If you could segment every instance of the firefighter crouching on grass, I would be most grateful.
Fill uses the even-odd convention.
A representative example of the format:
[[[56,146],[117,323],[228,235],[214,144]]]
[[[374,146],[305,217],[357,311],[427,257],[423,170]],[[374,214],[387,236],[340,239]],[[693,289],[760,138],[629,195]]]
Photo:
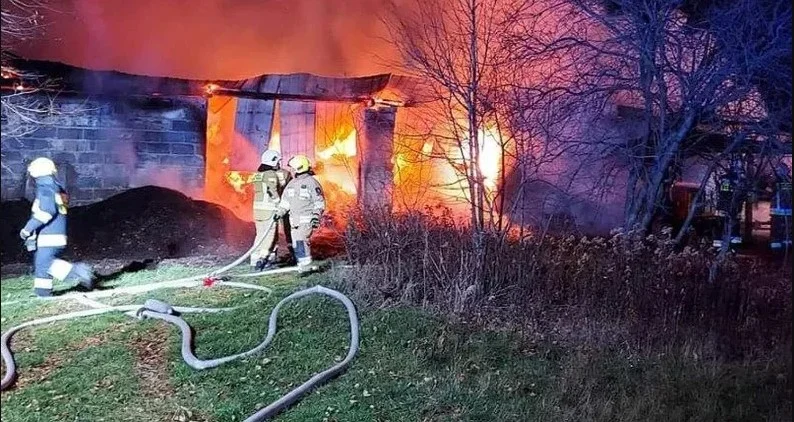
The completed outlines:
[[[255,222],[256,232],[255,244],[265,237],[258,250],[253,252],[251,256],[251,264],[259,271],[273,267],[277,256],[278,224],[274,224],[271,230],[266,233],[268,227],[278,210],[281,196],[285,187],[291,178],[289,172],[280,168],[281,154],[274,150],[266,150],[261,157],[261,164],[250,181],[254,186],[255,194],[253,204],[253,214]],[[285,219],[284,230],[287,242],[291,243],[288,223],[289,219]],[[294,255],[291,244],[290,253]]]
[[[60,281],[77,280],[80,285],[90,290],[93,286],[95,277],[91,268],[85,264],[73,264],[58,258],[67,245],[66,229],[67,225],[67,199],[65,190],[55,178],[57,172],[55,164],[50,159],[42,157],[32,161],[28,167],[28,174],[34,179],[36,188],[31,217],[20,232],[20,236],[25,242],[28,251],[34,251],[34,293],[40,297],[52,296],[53,278]]]
[[[306,270],[312,262],[310,243],[310,238],[314,229],[319,227],[321,218],[325,209],[325,201],[321,185],[313,176],[309,159],[301,154],[289,159],[288,166],[293,169],[295,176],[287,185],[282,196],[278,211],[273,218],[278,219],[289,215],[291,228],[292,240],[298,267]]]

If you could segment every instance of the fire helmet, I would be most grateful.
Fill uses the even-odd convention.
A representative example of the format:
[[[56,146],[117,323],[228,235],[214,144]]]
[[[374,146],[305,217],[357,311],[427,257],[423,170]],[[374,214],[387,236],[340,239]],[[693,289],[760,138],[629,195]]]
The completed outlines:
[[[29,165],[27,169],[28,173],[31,177],[36,178],[54,175],[57,171],[55,164],[51,159],[44,157],[40,157],[33,160]]]
[[[277,151],[268,149],[261,156],[261,164],[267,165],[275,167],[281,159],[281,154]]]
[[[297,155],[289,159],[288,166],[294,170],[296,174],[303,173],[309,171],[311,167],[310,161],[306,156],[302,155]]]

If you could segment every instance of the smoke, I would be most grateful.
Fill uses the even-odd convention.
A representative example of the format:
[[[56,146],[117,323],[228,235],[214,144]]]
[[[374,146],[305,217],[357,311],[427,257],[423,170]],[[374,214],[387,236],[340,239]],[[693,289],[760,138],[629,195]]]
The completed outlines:
[[[186,184],[183,170],[175,166],[166,166],[150,163],[145,163],[134,171],[130,178],[130,187],[157,186],[177,191],[194,199],[202,199],[202,194],[201,190]]]
[[[129,173],[129,187],[133,188],[145,186],[157,186],[177,191],[194,199],[203,199],[203,191],[197,186],[188,182],[193,177],[187,177],[185,173],[185,169],[178,166],[165,165],[158,163],[141,161],[135,153],[134,144],[131,142],[124,142],[114,149],[113,153],[116,158],[125,165]]]
[[[87,68],[119,70],[132,73],[202,79],[240,79],[264,73],[288,73],[305,72],[333,76],[363,75],[388,71],[386,63],[400,57],[386,39],[387,32],[378,16],[388,0],[200,0],[50,0],[55,11],[43,11],[50,25],[45,36],[19,49],[22,55],[35,58],[60,61]]]

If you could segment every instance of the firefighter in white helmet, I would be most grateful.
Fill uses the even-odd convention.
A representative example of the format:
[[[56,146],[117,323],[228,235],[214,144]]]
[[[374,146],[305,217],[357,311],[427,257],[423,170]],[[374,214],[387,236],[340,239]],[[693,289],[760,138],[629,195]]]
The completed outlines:
[[[312,260],[310,245],[310,238],[314,230],[319,227],[321,218],[325,209],[325,200],[321,185],[313,176],[309,159],[301,154],[289,159],[288,166],[294,171],[295,176],[287,185],[282,196],[278,212],[275,216],[276,219],[289,215],[292,237],[292,242],[297,260],[297,265],[302,268],[306,268],[311,264]]]
[[[250,180],[254,185],[253,213],[256,230],[255,244],[265,237],[260,246],[251,256],[251,264],[258,270],[268,269],[275,265],[277,253],[278,231],[278,224],[274,224],[271,230],[266,233],[269,224],[277,213],[283,190],[291,178],[290,173],[280,167],[281,156],[279,152],[274,150],[267,150],[261,156],[261,164]],[[287,242],[291,244],[288,220],[284,220],[284,230]]]
[[[75,280],[90,291],[93,287],[95,277],[90,267],[85,264],[73,264],[59,258],[67,244],[66,230],[67,226],[67,195],[65,190],[55,177],[57,172],[54,162],[42,156],[32,161],[28,167],[28,174],[34,179],[36,188],[31,217],[19,233],[29,251],[34,251],[34,291],[37,296],[44,297],[51,296],[53,287],[53,278],[60,281]]]

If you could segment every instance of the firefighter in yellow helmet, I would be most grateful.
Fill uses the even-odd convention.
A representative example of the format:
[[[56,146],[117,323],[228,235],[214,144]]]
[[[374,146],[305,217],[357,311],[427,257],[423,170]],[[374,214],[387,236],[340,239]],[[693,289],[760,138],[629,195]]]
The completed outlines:
[[[259,248],[252,253],[250,263],[258,270],[268,269],[275,265],[277,254],[278,230],[278,224],[274,224],[270,231],[266,233],[267,228],[277,212],[283,190],[291,178],[290,173],[280,167],[281,156],[279,152],[274,150],[267,150],[261,155],[260,166],[250,180],[254,187],[253,213],[256,230],[255,244],[265,237]],[[290,244],[289,221],[285,219],[284,232]]]
[[[294,171],[295,176],[286,186],[279,205],[279,210],[275,217],[277,219],[289,215],[292,238],[292,242],[297,260],[297,265],[301,268],[307,268],[312,262],[310,246],[310,238],[314,230],[319,227],[321,218],[325,209],[325,200],[321,185],[313,176],[309,159],[301,154],[289,159],[288,166]]]
[[[73,264],[59,258],[67,244],[66,230],[67,226],[67,195],[65,190],[56,179],[57,170],[54,162],[44,156],[32,161],[28,167],[28,174],[34,179],[36,189],[30,219],[20,232],[20,236],[25,243],[29,251],[34,251],[34,293],[41,297],[51,296],[53,287],[53,278],[60,281],[77,280],[80,285],[89,290],[93,288],[95,277],[91,268],[85,264]]]

